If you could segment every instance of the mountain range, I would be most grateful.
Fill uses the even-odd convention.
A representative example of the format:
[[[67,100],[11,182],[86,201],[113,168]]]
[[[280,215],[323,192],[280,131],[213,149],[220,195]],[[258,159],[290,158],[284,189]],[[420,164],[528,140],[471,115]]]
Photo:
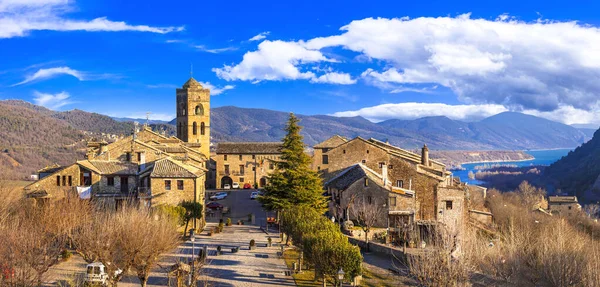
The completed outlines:
[[[446,117],[428,117],[412,120],[391,120],[375,123],[361,117],[338,117],[323,115],[297,115],[301,120],[305,142],[309,147],[336,134],[349,138],[360,136],[366,138],[376,138],[407,149],[415,149],[427,144],[431,149],[446,150],[513,150],[561,148],[578,146],[591,137],[592,129],[578,129],[574,127],[521,113],[507,112],[490,117],[478,122],[465,122],[453,120]],[[10,167],[21,175],[28,174],[44,166],[53,163],[66,164],[85,154],[85,140],[94,137],[99,138],[108,135],[127,135],[133,131],[133,120],[125,118],[115,119],[104,115],[77,110],[57,112],[19,100],[0,100],[0,167]],[[252,109],[228,106],[211,109],[211,134],[213,142],[232,141],[279,141],[284,135],[284,128],[289,113],[262,109]],[[169,123],[155,121],[150,123],[152,127],[173,135],[175,131],[174,120]],[[144,119],[135,120],[144,123]]]

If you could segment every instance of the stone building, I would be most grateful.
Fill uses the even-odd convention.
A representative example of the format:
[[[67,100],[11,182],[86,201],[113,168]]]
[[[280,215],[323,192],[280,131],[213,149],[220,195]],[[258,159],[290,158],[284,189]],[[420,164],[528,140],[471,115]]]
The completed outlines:
[[[118,139],[112,143],[102,142],[89,142],[86,158],[64,167],[52,166],[39,170],[39,180],[25,187],[26,195],[42,203],[48,200],[63,198],[67,196],[78,196],[103,204],[108,208],[117,209],[124,204],[133,203],[151,207],[165,204],[176,205],[185,200],[193,200],[203,204],[204,200],[209,144],[209,107],[208,90],[203,88],[197,81],[192,78],[184,84],[182,89],[177,89],[178,125],[178,137],[167,137],[151,130],[149,127],[136,128],[130,136]],[[184,111],[179,109],[185,107]]]
[[[222,189],[227,183],[230,187],[234,182],[239,184],[242,189],[246,183],[253,187],[263,188],[267,183],[267,178],[276,169],[276,162],[280,159],[282,142],[223,142],[217,144],[216,153],[214,160],[216,164],[216,184],[217,188]]]
[[[325,187],[332,197],[330,212],[339,219],[348,219],[348,214],[344,205],[357,195],[370,197],[372,204],[386,204],[386,212],[382,219],[378,221],[381,227],[389,227],[392,239],[399,240],[405,237],[407,226],[414,230],[414,235],[424,240],[434,230],[442,229],[452,234],[459,234],[468,220],[467,196],[469,192],[466,187],[453,181],[451,175],[442,163],[429,159],[427,146],[423,147],[421,155],[416,154],[374,139],[364,139],[360,137],[348,140],[335,136],[316,146],[313,161],[313,168],[320,171],[325,181]],[[340,144],[332,148],[332,142]]]
[[[551,213],[559,215],[568,216],[575,214],[581,211],[581,205],[579,204],[576,196],[548,196],[548,208]]]

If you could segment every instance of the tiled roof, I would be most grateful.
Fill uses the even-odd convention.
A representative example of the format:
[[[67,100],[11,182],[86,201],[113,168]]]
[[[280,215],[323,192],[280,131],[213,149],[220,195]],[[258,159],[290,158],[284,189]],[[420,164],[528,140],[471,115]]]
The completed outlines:
[[[281,152],[282,142],[222,142],[217,144],[216,153],[219,154],[280,154]]]
[[[36,172],[40,173],[53,173],[60,170],[64,168],[57,164],[52,164],[54,165],[46,166],[46,167],[41,169]]]
[[[549,196],[547,200],[551,203],[578,203],[577,198],[576,196]]]
[[[348,141],[347,140],[347,139],[338,135],[335,135],[330,138],[314,146],[313,148],[334,148]]]
[[[203,88],[201,84],[192,77],[185,83],[184,82],[183,88],[187,88],[186,89],[191,87],[196,88]]]
[[[89,160],[84,160],[82,161],[78,161],[77,163],[85,168],[89,169],[94,172],[105,175],[133,175],[137,174],[138,170],[138,165],[134,163],[117,161],[111,161]]]
[[[169,158],[165,158],[155,162],[151,177],[166,178],[195,178],[199,176],[195,174],[201,170],[192,166],[177,162]]]
[[[171,153],[184,153],[187,151],[181,146],[166,146],[156,145],[155,148],[160,150],[164,152]]]
[[[397,187],[393,187],[391,181],[387,180],[385,183],[382,176],[364,165],[359,163],[352,166],[344,170],[331,179],[327,181],[324,185],[327,187],[331,187],[335,188],[339,190],[344,190],[346,189],[355,182],[364,178],[367,177],[373,182],[382,188],[384,188],[389,191],[400,194],[407,194],[411,195],[414,194],[414,191],[402,188]]]

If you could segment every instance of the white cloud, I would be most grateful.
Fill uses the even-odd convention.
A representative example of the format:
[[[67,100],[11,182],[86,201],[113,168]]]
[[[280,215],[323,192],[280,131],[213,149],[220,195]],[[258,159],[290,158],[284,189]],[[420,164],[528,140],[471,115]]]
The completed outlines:
[[[259,34],[254,36],[255,37],[250,38],[249,41],[259,41],[264,39],[271,33],[268,31],[260,33]]]
[[[12,86],[21,85],[35,81],[47,79],[55,77],[61,75],[70,75],[76,78],[81,81],[86,80],[86,76],[83,72],[76,70],[70,68],[70,67],[62,66],[64,67],[44,68],[40,69],[36,72],[27,76],[24,80]]]
[[[246,53],[240,63],[236,65],[226,65],[222,68],[214,68],[213,70],[219,77],[228,81],[235,80],[250,81],[298,79],[311,79],[316,76],[311,71],[302,72],[299,67],[303,64],[330,61],[319,51],[306,49],[304,46],[296,42],[274,41],[265,40],[258,45],[258,50]]]
[[[178,31],[182,31],[184,27],[158,27],[143,25],[131,25],[122,21],[113,21],[109,20],[105,17],[101,17],[90,20],[81,20],[69,19],[64,16],[74,8],[69,0],[0,0],[0,38],[24,37],[31,31],[42,30],[65,31],[132,31],[158,33],[163,34]]]
[[[317,77],[311,79],[310,82],[315,83],[325,83],[336,84],[347,85],[354,84],[356,83],[356,79],[352,79],[350,75],[351,74],[346,73],[330,72],[332,73],[327,73]]]
[[[487,105],[451,105],[440,103],[426,103],[406,102],[408,103],[386,104],[363,108],[355,111],[347,111],[337,112],[331,115],[341,117],[346,117],[361,116],[375,122],[391,119],[413,119],[431,116],[445,116],[452,119],[457,120],[469,121],[482,119],[509,110],[502,105],[489,104]]]
[[[194,47],[201,51],[210,53],[215,54],[221,53],[224,52],[237,50],[237,48],[235,47],[216,48],[210,49],[203,45],[195,45]]]
[[[214,70],[218,76],[227,80],[261,81],[266,80],[294,80],[303,79],[318,83],[320,76],[307,72],[326,61],[332,62],[321,53],[323,49],[339,48],[357,53],[352,59],[361,59],[361,64],[372,65],[360,75],[349,75],[350,79],[358,79],[391,92],[430,90],[437,86],[442,86],[452,91],[461,103],[480,105],[500,105],[509,110],[523,110],[555,115],[569,111],[587,111],[594,115],[600,105],[600,31],[598,27],[571,21],[565,22],[539,19],[533,22],[525,22],[504,14],[493,20],[471,18],[470,13],[455,17],[385,18],[369,18],[353,21],[340,29],[340,34],[298,41],[263,41],[257,51],[247,52],[241,62]]]
[[[53,94],[43,93],[36,91],[34,91],[34,97],[33,99],[36,105],[44,106],[45,107],[54,110],[58,109],[66,105],[73,103],[73,102],[69,100],[70,96],[67,92],[62,92],[57,94]]]
[[[214,96],[221,94],[226,91],[229,90],[233,89],[236,87],[233,85],[227,85],[222,87],[218,87],[213,85],[209,82],[200,82],[200,83],[203,87],[208,89],[210,90],[210,94]]]

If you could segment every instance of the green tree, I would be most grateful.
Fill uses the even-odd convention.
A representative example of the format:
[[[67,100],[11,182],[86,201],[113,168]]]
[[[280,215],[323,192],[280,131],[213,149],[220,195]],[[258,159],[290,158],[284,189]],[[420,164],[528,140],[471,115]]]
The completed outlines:
[[[281,160],[277,162],[277,169],[271,174],[263,196],[259,197],[259,200],[267,210],[283,210],[288,209],[292,206],[307,206],[312,208],[321,213],[325,212],[327,205],[326,199],[323,195],[322,182],[317,172],[313,171],[310,167],[311,163],[311,159],[304,151],[304,147],[303,138],[300,134],[301,128],[298,124],[299,120],[292,112],[285,129],[287,133],[283,140],[281,152]]]
[[[190,220],[195,219],[202,219],[203,207],[199,202],[187,201],[183,201],[180,205],[186,210],[184,218],[185,222],[184,237],[187,232],[188,228],[188,227]]]

